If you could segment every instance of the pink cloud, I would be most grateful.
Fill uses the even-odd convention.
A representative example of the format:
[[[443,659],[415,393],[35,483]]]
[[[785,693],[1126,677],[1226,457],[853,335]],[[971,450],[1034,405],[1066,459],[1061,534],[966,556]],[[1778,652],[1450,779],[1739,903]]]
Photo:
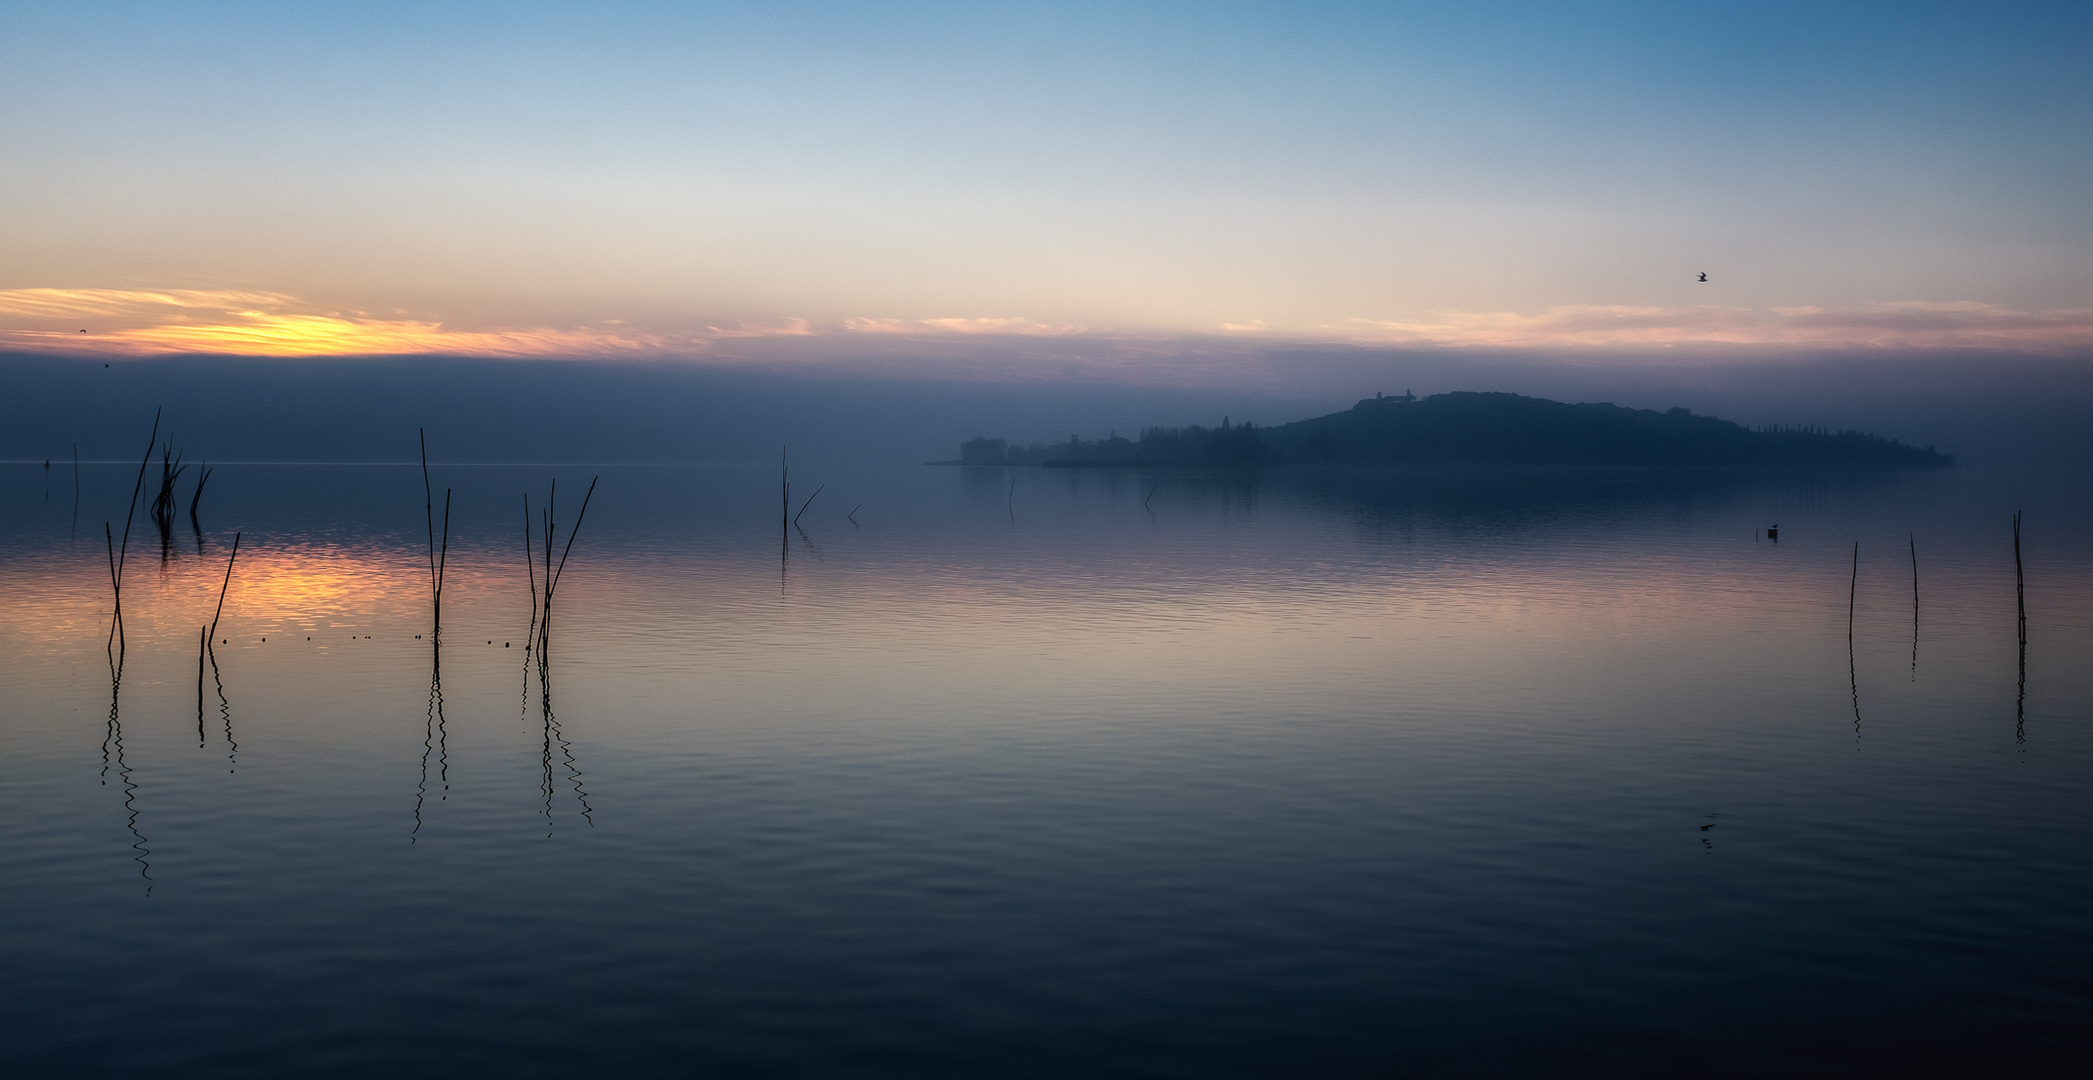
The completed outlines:
[[[1353,318],[1325,324],[1291,326],[1257,321],[1224,324],[1214,335],[1113,331],[1013,316],[857,317],[826,325],[795,317],[686,329],[646,329],[618,320],[578,326],[459,329],[434,321],[327,309],[282,293],[232,290],[41,289],[0,290],[0,349],[141,356],[187,353],[281,356],[331,356],[441,354],[497,357],[666,358],[706,355],[734,363],[738,342],[803,340],[814,358],[844,348],[870,367],[915,360],[967,364],[966,357],[992,338],[1053,368],[1104,366],[1121,370],[1153,361],[1196,365],[1202,353],[1213,359],[1249,342],[1455,348],[1666,350],[1673,347],[1731,346],[1789,350],[1846,349],[1973,349],[2056,354],[2093,349],[2093,309],[2030,311],[1983,303],[1900,302],[1836,307],[1695,307],[1563,306],[1538,312],[1444,311],[1409,319]]]
[[[1987,349],[2029,352],[2069,352],[2093,346],[2093,309],[2026,311],[1986,303],[1910,301],[1837,307],[1756,308],[1705,306],[1682,308],[1611,306],[1562,306],[1537,313],[1453,311],[1410,320],[1353,319],[1294,331],[1257,324],[1225,327],[1232,334],[1316,338],[1360,343],[1421,346],[1556,347],[1661,347],[1717,344],[1822,348]]]

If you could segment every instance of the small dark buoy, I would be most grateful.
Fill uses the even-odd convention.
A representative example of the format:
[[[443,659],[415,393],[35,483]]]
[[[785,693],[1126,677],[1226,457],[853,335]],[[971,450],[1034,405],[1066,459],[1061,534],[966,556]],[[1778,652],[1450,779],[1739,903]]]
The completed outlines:
[[[505,641],[504,646],[505,648],[510,647],[510,643],[506,642]]]
[[[492,643],[490,639],[487,643],[488,644],[491,646]]]
[[[1778,540],[1778,525],[1767,528],[1766,533],[1767,539]]]

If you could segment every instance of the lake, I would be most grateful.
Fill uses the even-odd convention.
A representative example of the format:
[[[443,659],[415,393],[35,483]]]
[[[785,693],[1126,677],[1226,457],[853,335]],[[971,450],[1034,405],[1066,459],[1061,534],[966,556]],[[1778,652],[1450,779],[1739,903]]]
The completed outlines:
[[[122,664],[113,664],[105,520],[120,537],[136,466],[90,465],[42,465],[0,465],[0,732],[0,1026],[15,1075],[1183,1076],[1876,1075],[2093,1064],[2093,508],[2084,485],[1961,469],[1927,473],[1314,469],[1227,472],[794,465],[785,507],[777,467],[432,466],[438,528],[452,490],[438,648],[420,466],[224,464],[164,540],[140,507],[124,563]],[[540,651],[532,629],[543,534],[524,540],[556,477],[557,550],[597,475]],[[2016,594],[2013,512],[2022,511],[2025,646]]]

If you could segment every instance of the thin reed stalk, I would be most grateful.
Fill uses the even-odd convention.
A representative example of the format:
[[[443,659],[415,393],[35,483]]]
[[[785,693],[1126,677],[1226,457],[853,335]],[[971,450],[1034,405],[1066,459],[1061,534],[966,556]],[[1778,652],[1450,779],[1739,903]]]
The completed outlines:
[[[1915,545],[1915,534],[1908,534],[1912,566],[1913,588],[1913,639],[1911,665],[1915,677],[1916,662],[1918,652],[1920,604],[1918,568]]]
[[[129,537],[138,499],[142,491],[143,479],[151,458],[162,413],[162,409],[156,409],[153,427],[134,487],[134,491],[127,509],[126,527],[121,545],[113,545],[113,531],[105,520],[105,539],[112,542],[110,565],[115,610],[112,625],[110,646],[120,659],[125,645],[121,604],[121,587]]]
[[[2022,514],[2016,510],[2012,519],[2012,529],[2016,579],[2017,627],[2019,645],[2024,655],[2027,640],[2027,621],[2024,592],[2024,574],[2021,548]]]
[[[556,479],[553,484],[548,499],[548,506],[543,516],[545,549],[544,561],[543,594],[538,625],[539,661],[542,667],[547,661],[551,611],[557,587],[585,516],[600,477],[594,477],[585,494],[584,500],[570,531],[556,567],[550,556],[556,539],[556,520],[554,514],[554,501],[556,497]]]
[[[441,596],[447,559],[448,530],[452,493],[451,489],[446,488],[446,504],[440,550],[433,509],[433,489],[428,466],[425,429],[418,429],[425,484],[425,515],[428,531],[429,568],[432,591],[432,639],[440,639],[441,627]]]
[[[237,532],[221,587],[221,594],[211,622],[208,629],[207,640],[215,639],[217,626],[221,615],[233,567],[237,557],[243,533]]]
[[[523,496],[523,536],[525,541],[527,578],[531,602],[531,618],[528,633],[526,637],[526,650],[531,649],[530,637],[534,636],[538,621],[538,592],[531,540],[530,516],[528,509],[528,493]]]
[[[1855,542],[1853,549],[1853,555],[1852,574],[1849,587],[1849,647],[1853,641],[1855,608],[1857,594],[1857,564],[1859,543]]]
[[[200,499],[207,483],[214,471],[205,460],[199,467],[197,482],[192,497],[189,509],[189,515],[193,524],[197,519]]]
[[[797,527],[799,519],[804,513],[806,509],[811,503],[825,488],[825,484],[817,487],[816,491],[803,503],[798,513],[792,516],[791,524],[795,527]]]

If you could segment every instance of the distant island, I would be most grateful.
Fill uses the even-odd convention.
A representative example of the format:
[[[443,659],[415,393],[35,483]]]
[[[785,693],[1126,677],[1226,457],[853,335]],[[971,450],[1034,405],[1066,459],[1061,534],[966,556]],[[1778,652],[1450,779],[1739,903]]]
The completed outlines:
[[[1954,456],[1861,432],[1785,426],[1751,428],[1681,408],[1660,412],[1599,403],[1570,404],[1503,392],[1452,392],[1419,399],[1409,394],[1363,399],[1350,410],[1272,427],[1222,420],[1220,427],[1155,427],[1142,431],[1136,441],[1121,437],[1016,447],[999,438],[978,437],[961,444],[959,458],[930,464],[1068,467],[1337,464],[1631,466],[1827,466],[1881,469],[1931,469],[1955,465]]]

